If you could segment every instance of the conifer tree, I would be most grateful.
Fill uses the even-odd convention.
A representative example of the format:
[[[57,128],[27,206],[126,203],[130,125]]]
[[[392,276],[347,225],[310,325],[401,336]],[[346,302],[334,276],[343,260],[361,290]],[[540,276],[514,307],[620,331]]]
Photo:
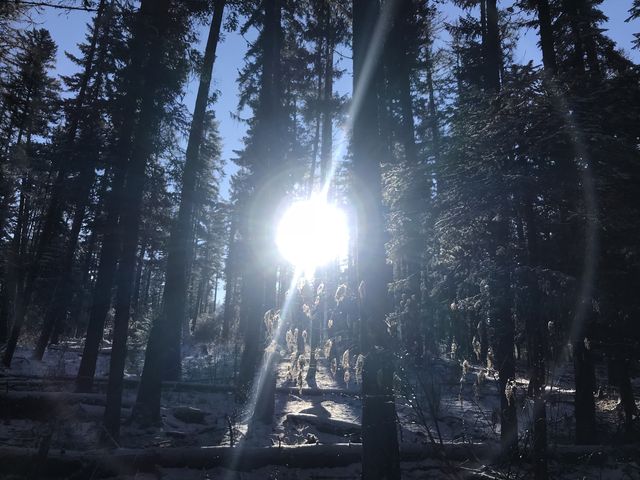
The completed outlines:
[[[4,93],[3,103],[9,114],[9,120],[5,128],[3,148],[15,169],[16,175],[20,180],[20,186],[18,190],[19,204],[13,237],[5,257],[13,266],[10,271],[6,270],[3,292],[7,297],[2,304],[8,306],[3,315],[12,312],[13,325],[3,357],[3,363],[9,367],[22,329],[26,307],[28,303],[26,288],[31,266],[28,258],[30,246],[28,231],[29,212],[32,207],[33,174],[35,146],[35,136],[46,137],[50,135],[50,124],[55,117],[58,105],[58,82],[48,74],[52,68],[57,48],[46,28],[20,33],[20,49],[15,59],[16,67],[15,73],[8,79]]]
[[[201,150],[204,137],[206,114],[213,66],[220,34],[224,5],[224,1],[217,1],[214,6],[214,11],[200,75],[200,83],[190,130],[185,163],[182,173],[182,182],[180,206],[177,218],[169,240],[166,279],[164,291],[163,311],[154,321],[149,340],[145,358],[145,366],[138,394],[134,416],[145,422],[159,418],[161,387],[162,380],[179,378],[181,370],[181,337],[182,323],[187,311],[186,305],[188,281],[187,273],[192,256],[194,211],[198,177],[202,175],[203,165]]]
[[[377,2],[357,0],[353,2],[354,100],[358,107],[354,112],[352,141],[354,154],[353,168],[355,191],[359,197],[357,216],[357,248],[361,334],[361,349],[365,356],[363,370],[362,438],[363,442],[362,469],[363,478],[381,478],[400,479],[399,451],[396,427],[395,403],[393,395],[393,358],[384,316],[388,312],[387,295],[388,274],[385,263],[381,187],[381,136],[378,112],[379,86],[377,81],[381,66],[380,49],[383,45],[374,43],[375,28],[380,14]],[[365,69],[365,59],[369,54],[374,56],[369,69]]]

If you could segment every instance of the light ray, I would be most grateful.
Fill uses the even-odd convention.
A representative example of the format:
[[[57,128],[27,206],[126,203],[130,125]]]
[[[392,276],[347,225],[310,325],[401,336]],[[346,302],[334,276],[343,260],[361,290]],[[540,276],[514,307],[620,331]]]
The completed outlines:
[[[388,2],[384,2],[374,30],[373,39],[367,50],[363,67],[358,80],[347,115],[347,120],[340,130],[340,136],[337,146],[332,153],[331,160],[326,177],[319,193],[319,199],[326,202],[330,186],[337,169],[338,161],[345,157],[347,146],[354,122],[363,100],[363,93],[373,79],[379,59],[381,55],[386,35],[388,34],[391,23],[391,18],[397,5],[397,0],[391,0]],[[265,356],[259,370],[258,380],[254,386],[246,411],[251,413],[255,407],[258,395],[264,386],[266,378],[266,366],[270,364],[275,351],[268,351]],[[274,338],[279,338],[282,327],[291,307],[294,289],[304,272],[297,265],[280,315],[281,320],[278,324]],[[244,441],[240,441],[231,461],[229,474],[227,478],[234,475],[233,471],[237,464]]]

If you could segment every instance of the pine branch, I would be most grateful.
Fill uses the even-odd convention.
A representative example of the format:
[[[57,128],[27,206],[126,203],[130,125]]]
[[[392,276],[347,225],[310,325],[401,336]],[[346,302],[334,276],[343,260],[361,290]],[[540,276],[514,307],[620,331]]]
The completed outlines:
[[[98,9],[90,7],[86,4],[83,6],[66,5],[62,4],[58,4],[47,2],[36,1],[22,0],[15,0],[16,6],[25,6],[39,8],[49,8],[65,10],[72,10],[79,11],[94,12]]]

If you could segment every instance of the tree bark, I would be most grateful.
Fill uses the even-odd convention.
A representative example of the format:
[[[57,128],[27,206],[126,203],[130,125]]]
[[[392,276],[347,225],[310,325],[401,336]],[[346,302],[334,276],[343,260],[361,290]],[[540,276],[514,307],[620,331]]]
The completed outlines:
[[[542,53],[544,69],[547,74],[551,76],[555,76],[557,72],[557,64],[554,43],[552,20],[549,2],[548,0],[537,0],[536,4],[540,37],[540,44]]]
[[[27,235],[26,235],[29,206],[29,198],[31,186],[31,178],[26,174],[21,180],[20,195],[18,209],[18,215],[16,225],[10,247],[10,254],[13,264],[9,278],[9,288],[7,291],[12,308],[13,316],[13,323],[2,360],[5,367],[10,367],[12,359],[16,349],[21,330],[24,320],[24,310],[25,305],[23,301],[25,284],[26,256],[26,247]]]
[[[237,270],[237,256],[239,248],[238,242],[235,237],[238,229],[238,214],[234,213],[231,220],[231,224],[229,232],[229,241],[228,252],[226,257],[224,274],[225,286],[224,284],[225,291],[223,317],[222,329],[221,336],[223,341],[228,339],[231,325],[235,318],[235,313],[237,304],[236,300]]]
[[[501,82],[500,75],[502,63],[501,55],[500,34],[498,19],[497,0],[486,0],[487,29],[486,36],[486,42],[482,43],[487,45],[485,49],[486,86],[489,91],[496,92],[500,91]]]
[[[625,434],[627,441],[632,441],[633,437],[633,416],[638,413],[634,395],[630,379],[629,368],[629,360],[620,356],[616,356],[613,362],[616,371],[615,375],[616,385],[619,391],[620,397],[620,401],[625,417]]]
[[[585,338],[581,337],[573,343],[574,368],[576,389],[575,397],[576,443],[580,445],[592,444],[596,442],[595,402],[593,393],[595,389],[595,378],[593,360],[590,350],[585,343]]]
[[[85,343],[77,378],[77,391],[82,392],[91,391],[99,348],[102,340],[107,313],[111,305],[112,291],[120,245],[119,227],[118,223],[121,197],[123,193],[125,176],[125,160],[128,156],[126,145],[120,145],[119,164],[114,168],[111,189],[107,197],[106,206],[106,216],[100,254],[100,258],[93,292]],[[133,112],[129,115],[124,117],[124,125],[130,132],[133,127]]]
[[[158,104],[155,98],[162,85],[161,65],[165,46],[165,36],[171,21],[169,15],[170,0],[143,0],[138,15],[138,24],[135,35],[138,47],[148,51],[148,58],[138,71],[130,72],[135,76],[134,81],[140,86],[141,102],[138,122],[134,134],[134,143],[124,192],[125,208],[121,211],[120,224],[122,235],[122,249],[118,266],[112,353],[110,359],[110,371],[107,392],[107,402],[104,418],[105,431],[116,441],[119,437],[124,368],[127,352],[127,340],[135,271],[145,178],[145,169],[154,149],[154,138],[159,127],[162,106]],[[153,367],[157,370],[162,369],[163,363],[156,363]]]
[[[187,277],[188,261],[192,256],[193,241],[191,225],[193,221],[195,188],[202,165],[199,153],[203,137],[205,117],[212,74],[223,14],[224,0],[216,2],[205,51],[205,56],[200,75],[200,80],[187,148],[180,205],[178,216],[170,235],[162,313],[154,319],[146,352],[141,382],[134,410],[134,417],[143,422],[156,421],[160,416],[161,380],[179,379],[181,370],[181,335],[182,323],[186,314]]]
[[[388,343],[385,320],[388,305],[386,280],[388,276],[385,260],[381,189],[381,168],[379,154],[381,147],[378,112],[378,78],[381,67],[380,58],[372,58],[371,70],[364,70],[367,53],[375,55],[385,47],[376,43],[375,30],[380,13],[377,2],[366,0],[353,0],[353,82],[354,92],[352,117],[353,121],[354,187],[358,193],[356,250],[357,254],[357,272],[360,282],[359,294],[362,350],[366,353],[363,367],[362,436],[362,479],[386,478],[391,479],[400,479],[399,452],[396,425],[395,405],[393,395],[393,357],[387,349]]]
[[[538,236],[531,198],[526,198],[524,217],[527,233],[527,246],[529,261],[529,269],[525,284],[529,292],[528,301],[526,307],[525,331],[527,339],[527,352],[530,370],[530,394],[534,400],[533,417],[533,452],[534,476],[536,480],[544,480],[548,479],[547,454],[547,440],[546,407],[544,396],[546,378],[545,359],[546,347],[544,322],[541,310],[541,297],[538,283],[537,274],[534,269],[538,266]]]
[[[260,358],[260,340],[264,313],[275,306],[275,279],[276,267],[272,252],[275,250],[272,220],[275,202],[279,193],[275,184],[267,185],[268,176],[273,175],[280,163],[284,153],[283,138],[285,134],[282,101],[282,92],[280,72],[281,53],[283,40],[282,19],[282,0],[266,0],[264,4],[263,51],[263,64],[258,107],[256,112],[255,143],[255,193],[251,199],[255,219],[247,229],[247,255],[248,261],[243,276],[242,292],[243,316],[246,323],[244,335],[245,346],[242,356],[239,374],[239,398],[246,398]]]
[[[332,167],[333,143],[333,109],[332,105],[333,97],[333,79],[334,75],[333,56],[334,41],[331,31],[331,9],[328,1],[324,3],[324,34],[325,38],[324,67],[322,122],[321,140],[320,161],[320,183],[324,188],[328,188],[327,181],[328,174]]]

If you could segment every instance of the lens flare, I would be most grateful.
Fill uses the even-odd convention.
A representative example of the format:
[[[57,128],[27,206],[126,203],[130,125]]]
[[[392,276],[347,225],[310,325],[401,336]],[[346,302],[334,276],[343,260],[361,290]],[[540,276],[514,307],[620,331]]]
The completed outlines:
[[[283,215],[279,223],[276,236],[276,243],[283,257],[292,264],[303,269],[308,272],[331,261],[346,255],[348,246],[348,229],[346,217],[343,211],[334,205],[328,203],[321,198],[313,198],[309,200],[296,202],[289,207]]]

